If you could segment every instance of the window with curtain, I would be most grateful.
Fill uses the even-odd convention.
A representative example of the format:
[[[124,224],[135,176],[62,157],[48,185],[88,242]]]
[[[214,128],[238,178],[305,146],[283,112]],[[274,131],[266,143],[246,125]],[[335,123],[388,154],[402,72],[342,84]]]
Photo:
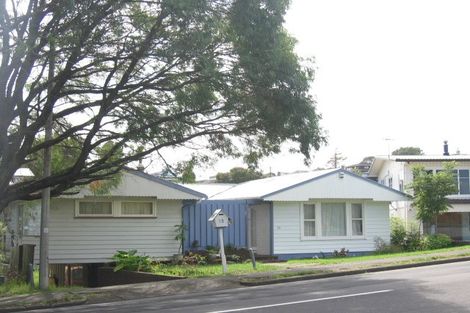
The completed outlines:
[[[314,236],[316,235],[315,226],[315,205],[313,204],[304,204],[303,206],[304,228],[304,236]]]
[[[156,217],[156,206],[153,200],[145,201],[130,201],[108,200],[110,201],[102,200],[93,201],[87,200],[76,200],[75,215],[77,217],[117,217],[115,218],[124,217]]]
[[[346,203],[321,203],[321,228],[322,236],[346,236],[347,231],[346,226]]]
[[[111,216],[113,215],[112,208],[112,202],[110,201],[80,201],[79,204],[78,215],[89,216]]]
[[[352,203],[351,206],[352,229],[352,235],[355,236],[362,236],[363,234],[363,215],[362,204],[358,203]]]
[[[121,215],[126,216],[124,215],[141,216],[152,216],[153,214],[153,203],[151,202],[121,202]]]

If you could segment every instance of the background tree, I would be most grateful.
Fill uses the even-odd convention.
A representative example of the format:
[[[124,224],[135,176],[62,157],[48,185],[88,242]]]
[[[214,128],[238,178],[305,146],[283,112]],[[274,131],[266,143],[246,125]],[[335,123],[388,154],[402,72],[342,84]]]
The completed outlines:
[[[451,206],[447,197],[449,195],[457,193],[458,189],[454,175],[454,170],[455,164],[451,162],[449,163],[444,163],[444,170],[433,174],[426,171],[423,166],[416,166],[412,168],[413,178],[410,188],[414,193],[412,205],[417,209],[416,215],[417,219],[424,223],[437,223],[437,216],[447,211]]]
[[[293,53],[295,41],[282,27],[288,5],[286,0],[231,0],[226,1],[192,0],[137,1],[121,0],[31,0],[26,3],[0,1],[0,45],[2,52],[0,67],[0,201],[0,211],[12,200],[39,198],[41,189],[51,186],[51,196],[56,196],[73,187],[108,178],[127,164],[150,154],[155,155],[163,149],[197,144],[219,155],[246,155],[260,157],[279,152],[282,142],[291,141],[308,163],[314,150],[318,150],[325,139],[320,128],[314,100],[309,95],[309,87],[313,77],[312,65]],[[29,165],[45,147],[69,144],[74,140],[79,147],[76,154],[67,159],[64,167],[47,177],[41,177],[15,184],[10,184],[16,169]],[[54,135],[51,140],[42,140],[45,122],[52,112]],[[52,53],[55,59],[54,77],[47,76]],[[107,153],[98,153],[105,144]]]
[[[263,174],[260,172],[250,168],[234,167],[227,173],[217,173],[216,178],[217,183],[240,183],[248,181],[262,178]]]
[[[348,159],[342,155],[342,153],[335,150],[334,154],[333,155],[327,163],[327,164],[329,167],[330,168],[339,168],[344,160]]]
[[[196,181],[196,176],[194,172],[194,168],[197,163],[196,159],[192,158],[191,160],[183,162],[179,162],[179,163],[176,168],[176,172],[177,172],[179,177],[179,181],[184,184],[193,183],[197,182]]]
[[[392,155],[422,155],[425,153],[418,147],[400,147],[392,152]]]

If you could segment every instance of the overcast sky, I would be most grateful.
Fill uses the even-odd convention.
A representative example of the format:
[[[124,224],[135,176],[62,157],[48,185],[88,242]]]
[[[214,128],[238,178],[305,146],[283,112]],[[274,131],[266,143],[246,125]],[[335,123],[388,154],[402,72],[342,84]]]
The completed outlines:
[[[428,154],[442,154],[442,140],[448,140],[450,152],[470,153],[469,127],[470,111],[470,1],[395,0],[391,1],[372,0],[368,1],[351,0],[293,0],[286,18],[285,28],[298,40],[296,52],[303,57],[314,57],[316,61],[316,77],[311,90],[312,95],[317,99],[317,110],[323,115],[322,126],[328,133],[329,144],[317,153],[311,168],[322,167],[333,154],[336,149],[348,158],[347,164],[358,162],[366,155],[386,155],[388,151],[403,146],[419,146]],[[262,161],[262,171],[288,172],[304,168],[301,157],[284,153],[279,156]],[[235,161],[222,161],[213,169],[224,171],[240,163]]]

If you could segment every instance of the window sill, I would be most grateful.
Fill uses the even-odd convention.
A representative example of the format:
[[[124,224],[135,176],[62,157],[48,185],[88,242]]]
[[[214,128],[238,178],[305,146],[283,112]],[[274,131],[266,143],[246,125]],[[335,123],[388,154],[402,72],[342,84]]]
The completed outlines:
[[[133,218],[143,219],[145,218],[149,219],[152,218],[156,219],[158,217],[153,215],[151,216],[134,216],[130,215],[122,216],[102,216],[84,215],[86,216],[82,215],[80,216],[74,216],[74,218],[82,219],[80,218],[88,219],[92,218],[101,219],[114,219]]]
[[[302,236],[301,241],[326,241],[345,240],[366,240],[368,239],[364,236],[338,236],[336,237],[303,237]]]

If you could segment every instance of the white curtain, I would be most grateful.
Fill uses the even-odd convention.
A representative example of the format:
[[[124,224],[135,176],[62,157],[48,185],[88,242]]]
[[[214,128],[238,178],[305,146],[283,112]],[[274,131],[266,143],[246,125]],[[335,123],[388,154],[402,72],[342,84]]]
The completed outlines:
[[[121,214],[124,215],[152,215],[153,211],[152,210],[152,203],[150,202],[122,202],[121,205]]]
[[[79,205],[79,213],[85,215],[111,215],[112,213],[112,203],[110,202],[80,202]]]
[[[322,236],[346,236],[346,207],[345,203],[321,203]]]

